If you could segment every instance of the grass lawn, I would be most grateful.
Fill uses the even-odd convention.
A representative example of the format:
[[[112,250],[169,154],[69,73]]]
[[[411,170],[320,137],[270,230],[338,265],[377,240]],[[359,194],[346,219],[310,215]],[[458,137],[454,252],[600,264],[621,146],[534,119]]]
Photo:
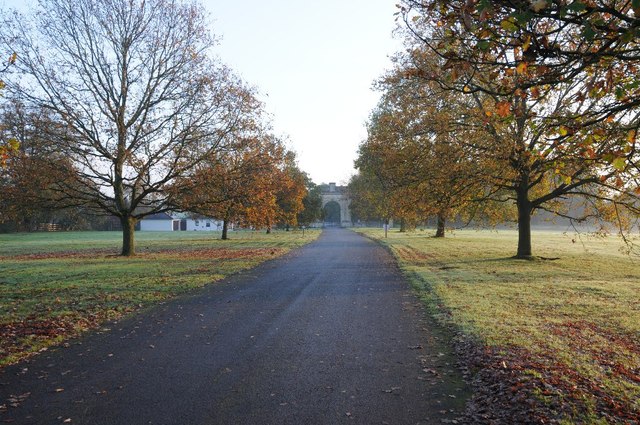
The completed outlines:
[[[545,406],[565,423],[605,424],[610,423],[639,423],[640,419],[640,258],[628,256],[621,251],[622,243],[617,237],[600,237],[549,232],[533,232],[533,254],[545,258],[532,261],[511,259],[516,252],[517,236],[516,231],[457,231],[443,239],[430,237],[430,232],[399,233],[393,230],[385,240],[382,230],[364,229],[364,233],[390,247],[432,311],[441,320],[453,324],[487,353],[486,362],[480,367],[501,369],[514,377],[507,397],[532,397],[539,406]]]
[[[317,230],[309,230],[304,233],[276,231],[269,235],[255,232],[231,232],[229,241],[221,241],[219,233],[199,232],[137,232],[136,237],[137,256],[128,258],[118,256],[122,237],[120,232],[72,232],[17,234],[0,234],[0,366],[15,362],[85,330],[95,328],[105,321],[115,319],[140,308],[216,281],[224,277],[285,253],[315,239],[321,232]]]

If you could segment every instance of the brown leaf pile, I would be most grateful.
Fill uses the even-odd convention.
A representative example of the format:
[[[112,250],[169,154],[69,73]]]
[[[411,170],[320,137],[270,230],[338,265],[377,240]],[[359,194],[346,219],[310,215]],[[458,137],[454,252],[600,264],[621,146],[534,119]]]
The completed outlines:
[[[467,407],[465,423],[474,424],[559,424],[562,420],[586,417],[595,411],[603,423],[618,424],[640,424],[640,410],[633,406],[634,401],[614,396],[599,383],[589,379],[562,363],[549,352],[544,355],[533,354],[524,349],[513,347],[487,348],[461,338],[457,348],[470,373],[474,394]],[[603,364],[609,363],[611,373],[617,373],[616,379],[624,379],[640,383],[640,371],[633,370],[611,361],[612,356],[603,351],[601,357]],[[568,332],[576,335],[571,341],[576,344],[576,349],[587,349],[589,342],[577,335],[587,329],[594,329],[594,324],[578,323],[568,323],[556,332]],[[618,343],[640,352],[638,341],[631,341],[620,336],[610,335],[612,351]]]
[[[90,318],[81,318],[70,315],[44,319],[31,316],[23,320],[9,323],[0,323],[0,352],[2,356],[6,356],[27,351],[29,347],[35,345],[33,341],[40,341],[45,342],[52,341],[59,337],[67,338],[74,335],[83,329],[96,326],[99,321],[96,316],[96,322],[92,323]]]
[[[202,249],[179,250],[181,249],[169,250],[165,249],[155,253],[151,252],[144,255],[154,258],[179,257],[193,259],[230,259],[253,258],[261,258],[273,256],[281,254],[285,249],[279,248],[246,248],[238,249],[216,248],[201,248]]]
[[[71,251],[48,252],[34,253],[9,256],[0,256],[0,260],[18,260],[22,261],[29,260],[66,259],[77,259],[92,258],[114,254],[113,250],[109,249],[83,249],[78,251],[70,250]]]
[[[138,249],[137,256],[147,258],[164,258],[171,257],[197,259],[225,259],[267,257],[281,254],[284,250],[283,248],[241,248],[237,249],[221,248],[176,249],[165,249],[155,250],[154,248],[142,247]],[[18,260],[22,261],[33,260],[62,259],[81,259],[94,258],[108,256],[112,257],[117,256],[112,249],[84,249],[76,251],[66,251],[24,254],[12,256],[0,256],[0,260]]]

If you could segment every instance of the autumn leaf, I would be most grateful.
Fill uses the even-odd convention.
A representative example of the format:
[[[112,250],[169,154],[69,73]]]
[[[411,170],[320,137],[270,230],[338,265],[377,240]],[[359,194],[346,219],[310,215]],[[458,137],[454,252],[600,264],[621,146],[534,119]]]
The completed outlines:
[[[496,104],[496,112],[499,116],[504,117],[508,117],[511,113],[511,103],[507,101],[502,101],[497,103]]]
[[[500,23],[502,29],[509,32],[514,32],[518,30],[518,28],[514,21],[516,20],[512,17],[509,18],[504,20]]]
[[[612,163],[611,165],[618,171],[622,171],[625,169],[626,165],[626,163],[625,158],[616,158]]]
[[[634,143],[636,136],[636,131],[634,130],[630,130],[627,135],[627,141],[630,143]]]
[[[531,5],[530,8],[535,12],[539,12],[545,8],[547,7],[547,1],[545,0],[533,0],[535,1],[531,1]]]
[[[538,87],[535,86],[530,89],[531,96],[535,99],[539,98],[540,96],[540,91]]]
[[[526,74],[528,66],[528,63],[526,62],[521,62],[517,65],[516,70],[517,74],[523,75],[521,74]]]

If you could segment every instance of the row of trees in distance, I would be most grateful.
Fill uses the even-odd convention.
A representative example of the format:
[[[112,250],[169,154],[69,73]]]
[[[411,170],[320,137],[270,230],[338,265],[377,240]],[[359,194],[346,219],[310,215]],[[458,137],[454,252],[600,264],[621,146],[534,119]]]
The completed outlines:
[[[367,140],[361,144],[356,165],[359,171],[351,183],[354,204],[361,212],[412,221],[428,216],[438,216],[438,236],[444,236],[445,220],[457,217],[482,219],[495,223],[512,218],[518,222],[519,237],[516,257],[531,258],[531,216],[539,210],[577,221],[613,222],[624,236],[632,229],[640,211],[639,161],[637,136],[640,123],[640,62],[639,27],[640,2],[603,0],[575,1],[402,0],[397,15],[405,49],[394,57],[394,67],[376,83],[383,96],[369,119]]]

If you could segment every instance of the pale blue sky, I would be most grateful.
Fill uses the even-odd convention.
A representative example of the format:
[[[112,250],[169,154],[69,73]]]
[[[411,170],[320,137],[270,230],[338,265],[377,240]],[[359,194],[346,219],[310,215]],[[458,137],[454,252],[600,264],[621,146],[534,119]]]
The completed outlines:
[[[365,122],[379,95],[371,90],[371,83],[391,65],[388,56],[399,48],[399,42],[393,39],[395,0],[328,0],[322,1],[266,0],[203,0],[204,7],[211,13],[212,31],[222,39],[217,50],[218,55],[248,82],[259,89],[268,111],[272,114],[276,133],[289,135],[291,148],[297,152],[300,168],[309,173],[316,183],[329,182],[346,183],[352,173],[358,144],[366,137]],[[3,0],[5,6],[24,5],[25,1]]]

